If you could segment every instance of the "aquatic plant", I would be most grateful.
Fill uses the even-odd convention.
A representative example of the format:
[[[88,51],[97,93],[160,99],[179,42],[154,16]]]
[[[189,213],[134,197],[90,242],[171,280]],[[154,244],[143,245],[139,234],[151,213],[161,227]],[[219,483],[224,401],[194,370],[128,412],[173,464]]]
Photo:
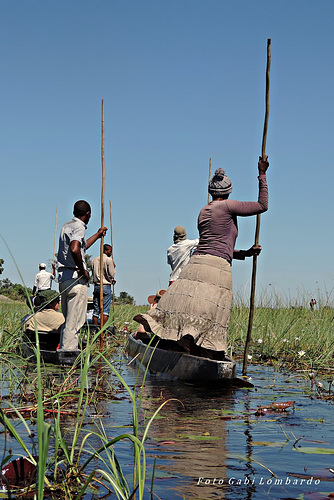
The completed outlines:
[[[32,368],[17,353],[22,340],[21,317],[29,311],[25,303],[2,304],[0,315],[0,363],[1,367],[0,384],[1,408],[0,421],[23,454],[37,467],[36,482],[28,487],[41,499],[46,491],[70,494],[74,491],[77,498],[83,497],[88,490],[95,491],[103,486],[108,492],[113,492],[117,498],[143,497],[147,477],[145,442],[153,419],[166,403],[162,403],[154,414],[143,424],[140,418],[143,382],[130,389],[122,376],[122,364],[118,358],[110,359],[114,351],[120,352],[126,340],[128,331],[137,329],[137,325],[132,319],[137,313],[146,310],[145,306],[116,306],[113,314],[117,335],[108,334],[109,322],[103,329],[105,341],[103,348],[99,349],[100,332],[87,334],[87,344],[75,367],[60,372],[61,376],[54,377],[40,361]],[[278,367],[285,363],[290,369],[302,369],[305,373],[327,371],[333,362],[334,344],[331,333],[333,311],[327,302],[317,301],[317,309],[311,310],[306,307],[290,307],[277,297],[276,307],[269,307],[266,301],[255,309],[250,357],[252,363],[272,363],[275,368],[275,378]],[[91,405],[96,409],[99,390],[112,394],[117,382],[126,392],[132,404],[131,431],[111,436],[104,426],[103,417],[96,416],[96,431],[85,431],[85,424]],[[237,359],[242,352],[247,329],[248,309],[246,305],[235,304],[232,309],[228,339],[231,351]],[[127,476],[117,455],[119,443],[128,443],[133,454],[133,476],[131,480]],[[14,458],[12,443],[5,446],[2,461],[2,466]],[[74,433],[69,437],[63,423],[63,416],[73,418]],[[38,352],[39,346],[37,341],[36,358],[40,360]],[[21,405],[20,401],[29,401],[28,406]],[[37,444],[34,436],[37,428]],[[29,414],[31,424],[26,420]],[[5,405],[10,398],[13,402]]]
[[[334,340],[331,334],[333,309],[318,302],[318,309],[313,311],[308,308],[301,307],[295,308],[270,308],[256,307],[254,315],[252,341],[250,348],[250,353],[253,357],[251,361],[261,363],[276,360],[293,370],[310,367],[310,359],[314,368],[325,371],[331,370],[332,361],[334,356]],[[246,307],[234,307],[232,308],[228,336],[228,342],[235,357],[241,356],[247,332],[247,319],[248,311]]]
[[[88,330],[85,340],[86,345],[74,366],[63,373],[65,380],[57,380],[49,387],[45,374],[46,370],[41,361],[39,350],[38,333],[35,351],[36,361],[36,378],[31,380],[29,397],[36,403],[29,402],[29,415],[35,415],[30,427],[26,420],[26,408],[15,409],[15,404],[1,410],[0,421],[32,464],[37,466],[36,482],[26,487],[26,491],[34,491],[37,499],[43,499],[46,489],[50,494],[55,491],[71,494],[75,492],[76,498],[81,498],[88,489],[95,491],[97,484],[116,494],[117,498],[126,499],[130,498],[136,493],[136,498],[143,499],[146,477],[146,463],[145,442],[152,421],[166,402],[162,404],[142,429],[139,416],[141,396],[137,397],[137,386],[132,391],[115,367],[108,354],[110,350],[110,342],[100,351],[99,344],[100,331],[93,334]],[[132,432],[110,437],[104,429],[102,417],[98,419],[99,423],[95,432],[86,432],[84,426],[90,405],[96,407],[98,388],[111,373],[126,391],[132,403]],[[121,441],[129,441],[133,447],[134,463],[134,473],[132,482],[126,479],[116,453],[115,446]],[[70,412],[74,419],[73,424],[74,433],[71,437],[64,432],[62,417],[65,412],[63,406],[71,400],[77,410]],[[18,418],[28,437],[28,445],[12,421],[13,416]],[[23,378],[21,386],[26,384],[28,378],[22,370],[16,373],[17,380]],[[2,467],[14,457],[10,452],[3,457]],[[34,440],[35,421],[37,428],[37,449]],[[104,334],[110,324],[106,324],[103,331]],[[103,392],[105,398],[106,392],[104,384]],[[22,361],[17,355],[17,362]]]

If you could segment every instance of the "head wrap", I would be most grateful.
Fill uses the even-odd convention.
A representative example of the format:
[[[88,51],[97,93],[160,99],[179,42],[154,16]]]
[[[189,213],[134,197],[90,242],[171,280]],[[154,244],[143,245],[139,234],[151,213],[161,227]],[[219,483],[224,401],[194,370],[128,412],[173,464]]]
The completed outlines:
[[[225,169],[219,168],[215,171],[214,175],[210,181],[208,187],[208,192],[213,196],[218,196],[230,194],[233,186],[231,181],[229,177],[225,173]]]
[[[180,241],[185,240],[187,236],[186,230],[183,226],[179,225],[175,227],[174,231],[173,240],[174,238],[174,243],[176,243]]]

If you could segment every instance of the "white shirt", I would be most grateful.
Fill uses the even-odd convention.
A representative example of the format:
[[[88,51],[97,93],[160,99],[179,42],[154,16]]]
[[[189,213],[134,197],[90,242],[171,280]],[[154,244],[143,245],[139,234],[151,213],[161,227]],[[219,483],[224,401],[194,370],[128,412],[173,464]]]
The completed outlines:
[[[54,278],[54,276],[52,273],[48,272],[44,269],[43,269],[37,273],[35,277],[34,283],[34,287],[36,287],[36,290],[39,291],[46,290],[51,288],[51,282]]]
[[[77,268],[72,256],[70,248],[72,241],[80,241],[80,247],[84,268],[86,269],[85,257],[86,249],[86,243],[85,234],[86,226],[84,222],[76,217],[73,217],[73,219],[64,224],[61,230],[59,241],[59,246],[57,258],[58,264],[58,269],[59,283],[63,282],[69,279],[78,277]]]
[[[167,263],[171,266],[172,272],[170,275],[170,281],[174,281],[178,278],[181,271],[184,266],[188,263],[192,253],[199,243],[199,239],[192,240],[186,239],[173,244],[169,247],[167,251]]]

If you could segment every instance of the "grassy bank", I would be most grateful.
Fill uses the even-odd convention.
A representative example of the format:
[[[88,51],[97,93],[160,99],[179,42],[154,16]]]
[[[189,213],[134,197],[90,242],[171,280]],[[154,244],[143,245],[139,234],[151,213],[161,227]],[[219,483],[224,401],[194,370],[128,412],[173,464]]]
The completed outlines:
[[[320,371],[331,371],[333,362],[334,352],[333,324],[334,312],[332,308],[320,306],[317,310],[312,311],[301,307],[295,308],[285,308],[273,309],[260,307],[256,308],[253,322],[252,341],[249,353],[252,357],[251,362],[271,362],[284,364],[290,369],[316,369]],[[247,333],[248,319],[248,309],[244,307],[234,307],[231,316],[228,338],[230,351],[234,355],[240,355],[243,349]]]
[[[334,338],[332,333],[334,316],[334,310],[327,305],[323,306],[318,303],[317,309],[312,311],[306,307],[290,307],[284,306],[271,308],[267,307],[256,307],[254,316],[251,347],[248,353],[252,356],[251,363],[270,362],[285,364],[291,369],[306,369],[310,368],[325,371],[331,370],[334,354]],[[29,312],[26,305],[22,303],[6,303],[0,304],[0,326],[2,351],[5,346],[11,350],[15,350],[15,340],[20,341],[20,319]],[[228,338],[229,354],[235,357],[241,356],[246,338],[249,312],[247,305],[240,305],[232,307]],[[113,316],[115,325],[118,332],[129,331],[135,331],[139,325],[132,319],[137,313],[147,311],[148,306],[121,305],[116,307]]]

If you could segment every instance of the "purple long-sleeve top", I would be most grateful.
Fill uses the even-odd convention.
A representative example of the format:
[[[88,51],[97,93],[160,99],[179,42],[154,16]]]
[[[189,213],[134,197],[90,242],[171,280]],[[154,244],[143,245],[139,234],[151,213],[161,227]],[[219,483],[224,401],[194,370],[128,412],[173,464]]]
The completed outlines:
[[[244,202],[229,199],[223,200],[214,200],[201,209],[198,219],[199,243],[193,255],[208,254],[224,258],[231,264],[233,257],[238,258],[237,251],[234,250],[235,243],[238,233],[237,216],[249,216],[264,213],[268,208],[268,188],[266,179],[266,175],[259,175],[259,193],[257,202],[248,201]],[[239,258],[243,259],[245,255],[240,255]]]

